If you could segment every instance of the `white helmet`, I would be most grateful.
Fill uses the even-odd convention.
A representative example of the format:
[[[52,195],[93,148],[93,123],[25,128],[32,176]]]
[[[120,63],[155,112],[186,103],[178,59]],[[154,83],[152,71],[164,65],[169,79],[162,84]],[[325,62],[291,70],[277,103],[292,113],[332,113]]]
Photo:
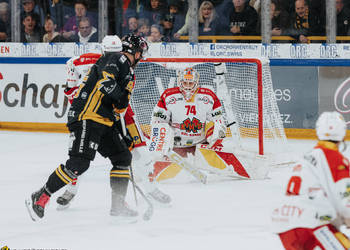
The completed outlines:
[[[323,112],[319,117],[316,123],[316,131],[318,139],[321,140],[339,141],[343,141],[344,138],[346,133],[346,123],[344,118],[340,113],[333,111],[335,112]]]
[[[187,68],[181,72],[180,73],[178,79],[178,85],[180,89],[181,92],[185,98],[187,100],[191,99],[192,95],[195,93],[199,86],[199,73],[192,68],[190,67],[188,68]]]
[[[101,44],[102,51],[103,53],[108,52],[121,52],[122,50],[122,43],[119,37],[115,35],[108,35],[104,37]]]

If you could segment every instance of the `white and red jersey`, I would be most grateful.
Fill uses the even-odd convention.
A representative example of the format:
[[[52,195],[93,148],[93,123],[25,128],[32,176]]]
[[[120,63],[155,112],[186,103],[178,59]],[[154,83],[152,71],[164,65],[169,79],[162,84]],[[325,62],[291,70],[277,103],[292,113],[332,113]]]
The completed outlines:
[[[283,192],[285,196],[274,209],[272,213],[272,230],[277,233],[281,233],[298,228],[307,228],[314,229],[322,225],[333,223],[335,219],[344,218],[350,218],[350,182],[349,163],[348,159],[339,152],[336,144],[326,141],[319,141],[316,147],[310,152],[304,155],[302,160],[294,167]]]
[[[157,104],[154,109],[152,119],[152,123],[162,122],[169,123],[174,130],[174,147],[189,147],[205,141],[206,137],[206,125],[210,122],[218,121],[222,122],[222,106],[218,98],[214,92],[207,88],[202,88],[200,87],[190,100],[186,101],[184,97],[180,91],[179,87],[175,87],[164,90]]]
[[[72,88],[79,85],[84,77],[87,73],[91,67],[93,65],[94,65],[101,56],[101,54],[93,53],[87,53],[79,56],[70,58],[66,63],[67,75],[67,86],[68,88]]]

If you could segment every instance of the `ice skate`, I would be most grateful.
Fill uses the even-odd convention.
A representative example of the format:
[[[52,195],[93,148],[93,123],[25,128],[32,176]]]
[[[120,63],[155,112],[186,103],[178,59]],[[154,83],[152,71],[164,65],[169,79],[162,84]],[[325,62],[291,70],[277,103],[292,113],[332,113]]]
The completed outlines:
[[[165,206],[169,206],[171,202],[171,197],[168,195],[164,193],[157,188],[155,188],[152,192],[148,192],[147,194],[147,198],[148,197],[154,201],[158,202],[157,203]]]
[[[130,208],[129,207],[128,205],[121,196],[114,193],[112,193],[112,202],[111,206],[110,215],[114,217],[118,222],[125,223],[133,223],[137,222],[138,216],[138,212]]]
[[[25,203],[28,210],[29,214],[33,221],[36,221],[41,219],[44,217],[45,207],[49,201],[50,197],[50,196],[45,193],[45,188],[43,187],[38,191],[33,193],[29,199],[26,199]]]
[[[57,198],[56,202],[58,203],[57,210],[64,210],[68,208],[71,204],[71,202],[75,196],[75,194],[70,192],[67,189],[62,195]]]

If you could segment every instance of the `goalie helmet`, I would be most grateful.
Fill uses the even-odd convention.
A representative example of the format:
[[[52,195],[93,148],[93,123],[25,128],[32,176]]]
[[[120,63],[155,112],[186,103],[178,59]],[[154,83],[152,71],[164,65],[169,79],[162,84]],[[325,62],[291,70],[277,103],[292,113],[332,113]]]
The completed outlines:
[[[108,35],[104,37],[101,44],[102,51],[103,53],[108,52],[121,52],[122,50],[122,43],[119,37],[115,35]]]
[[[346,133],[346,123],[344,118],[340,113],[333,111],[335,112],[325,112],[320,115],[316,123],[316,130],[317,136],[319,140],[338,141],[343,141],[344,138]]]
[[[178,79],[178,85],[180,89],[181,92],[186,100],[192,99],[191,98],[194,93],[195,93],[199,86],[199,73],[192,68],[187,68],[181,72],[180,73]]]

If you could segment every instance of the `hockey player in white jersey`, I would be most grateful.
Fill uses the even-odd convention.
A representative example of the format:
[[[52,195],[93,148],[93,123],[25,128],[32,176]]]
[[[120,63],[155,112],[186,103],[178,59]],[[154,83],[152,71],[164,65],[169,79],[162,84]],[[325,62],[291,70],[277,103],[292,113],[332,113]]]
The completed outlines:
[[[179,150],[180,153],[193,151],[198,143],[208,142],[211,146],[215,143],[217,139],[225,138],[226,128],[222,120],[222,106],[217,96],[212,90],[205,88],[199,86],[199,73],[192,68],[187,68],[182,71],[178,77],[178,87],[166,89],[161,96],[159,101],[153,111],[152,124],[157,123],[168,123],[174,129],[174,148],[181,148],[184,150]],[[216,128],[217,133],[214,135],[214,128]]]
[[[214,92],[210,89],[199,86],[199,73],[193,68],[187,68],[178,74],[178,86],[166,89],[161,95],[159,100],[153,111],[152,121],[151,138],[152,144],[156,141],[163,145],[157,145],[155,151],[150,145],[149,150],[157,154],[158,148],[165,148],[162,138],[157,138],[160,134],[156,131],[166,131],[174,134],[174,138],[172,148],[174,152],[178,154],[167,161],[163,159],[156,162],[153,177],[162,180],[167,178],[164,173],[171,173],[170,176],[176,176],[179,172],[179,166],[187,170],[201,182],[206,183],[206,177],[203,171],[196,173],[194,168],[225,176],[232,176],[237,177],[250,178],[244,166],[249,164],[242,164],[233,153],[233,147],[227,145],[228,140],[232,146],[232,138],[226,140],[226,127],[223,121],[223,108],[220,101]],[[187,158],[186,162],[192,166],[179,161],[183,158]],[[170,125],[170,131],[162,124]],[[169,156],[166,152],[159,153]],[[192,168],[184,167],[185,165]]]
[[[148,176],[152,169],[152,159],[148,157],[145,139],[142,131],[136,120],[134,113],[129,105],[124,115],[125,124],[130,137],[133,141],[129,147],[133,155],[132,164],[134,167],[134,171],[137,178],[143,180],[144,187],[147,193],[147,196],[151,198],[155,201],[162,204],[169,204],[171,200],[170,196],[160,191],[155,182],[150,182]],[[92,65],[94,65],[101,56],[101,54],[95,53],[86,53],[68,60],[66,64],[67,72],[67,86],[64,92],[71,104],[75,94],[78,90],[79,86]],[[78,182],[76,178],[72,183],[69,184],[63,194],[57,198],[58,207],[56,208],[59,210],[65,209],[69,207],[70,203],[77,193],[78,189]],[[102,53],[109,52],[117,52],[122,50],[122,43],[118,36],[112,35],[114,36],[106,36],[101,43]]]
[[[336,112],[325,112],[321,114],[316,123],[316,128],[317,136],[319,140],[314,149],[304,155],[303,157],[293,168],[283,191],[284,197],[282,201],[274,209],[272,213],[272,228],[274,232],[278,234],[284,247],[289,250],[295,249],[324,249],[329,250],[350,249],[350,242],[348,238],[338,230],[340,226],[350,227],[350,182],[349,161],[339,150],[346,134],[346,124],[342,115]]]

